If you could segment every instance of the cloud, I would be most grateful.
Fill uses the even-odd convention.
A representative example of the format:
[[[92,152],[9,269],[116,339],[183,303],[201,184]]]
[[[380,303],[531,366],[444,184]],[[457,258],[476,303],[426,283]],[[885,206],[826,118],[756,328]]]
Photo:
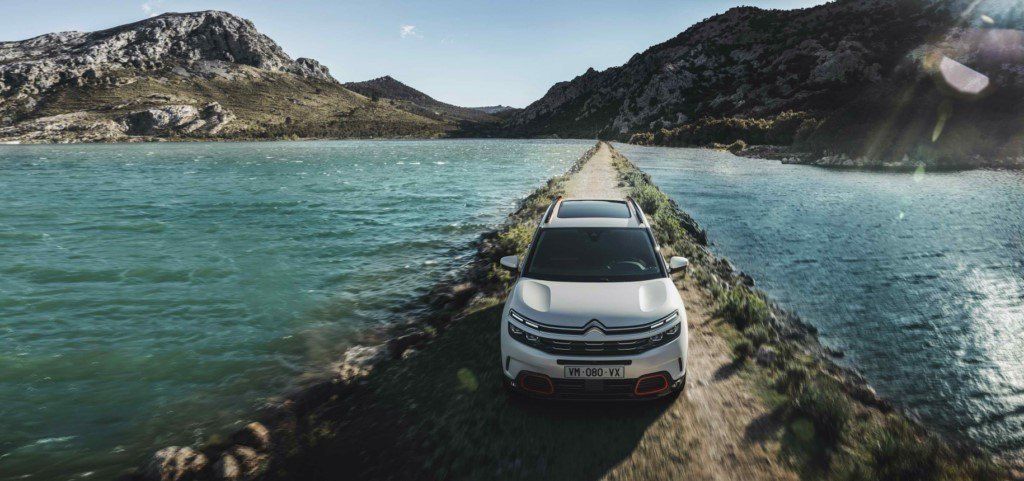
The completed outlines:
[[[400,35],[402,38],[413,37],[419,37],[420,35],[416,30],[416,25],[409,25],[407,24],[400,27]]]
[[[160,5],[164,3],[164,0],[151,0],[142,4],[141,8],[149,17],[153,17],[159,14],[156,10]]]

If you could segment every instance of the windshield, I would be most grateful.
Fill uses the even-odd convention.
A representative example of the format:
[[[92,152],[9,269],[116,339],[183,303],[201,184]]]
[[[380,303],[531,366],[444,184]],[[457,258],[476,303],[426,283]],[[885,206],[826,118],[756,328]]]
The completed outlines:
[[[646,230],[633,228],[549,228],[541,231],[534,249],[528,261],[524,276],[543,280],[589,282],[624,282],[648,280],[665,276],[657,257],[652,240]]]

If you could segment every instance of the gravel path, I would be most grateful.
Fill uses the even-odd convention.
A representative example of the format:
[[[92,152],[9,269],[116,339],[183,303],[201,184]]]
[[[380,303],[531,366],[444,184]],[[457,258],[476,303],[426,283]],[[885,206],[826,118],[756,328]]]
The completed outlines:
[[[757,394],[760,388],[740,375],[733,364],[729,345],[715,330],[714,305],[708,294],[693,283],[691,278],[676,281],[686,306],[689,324],[688,384],[684,393],[650,425],[631,453],[605,475],[604,479],[620,480],[655,479],[746,480],[795,480],[799,477],[777,458],[780,448],[778,440],[783,425]],[[619,187],[618,173],[612,162],[613,151],[609,144],[602,142],[599,149],[580,171],[572,175],[566,186],[567,198],[625,198],[625,188]]]
[[[599,148],[580,170],[571,176],[565,187],[568,198],[617,199],[624,199],[626,195],[625,189],[618,186],[618,173],[612,163],[612,150],[608,143],[601,142]]]

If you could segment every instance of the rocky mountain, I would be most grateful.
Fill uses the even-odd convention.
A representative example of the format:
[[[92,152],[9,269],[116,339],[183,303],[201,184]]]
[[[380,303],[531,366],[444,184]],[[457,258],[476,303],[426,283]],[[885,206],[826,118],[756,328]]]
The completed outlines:
[[[601,71],[591,69],[575,79],[555,84],[544,97],[512,116],[507,125],[511,136],[559,136],[626,140],[667,145],[702,145],[737,141],[793,144],[792,150],[803,152],[790,160],[839,165],[926,164],[940,166],[1015,164],[1021,162],[1022,119],[1012,114],[1024,106],[1024,41],[1022,8],[1014,2],[943,0],[839,0],[819,6],[789,11],[740,7],[704,20],[671,39],[634,56],[624,65]]]
[[[60,32],[15,42],[0,42],[0,141],[96,141],[194,137],[271,138],[290,136],[435,136],[456,128],[453,123],[420,115],[369,100],[346,89],[331,76],[327,68],[308,58],[291,59],[273,40],[259,32],[251,22],[224,12],[207,11],[190,13],[172,13],[97,32]]]
[[[491,115],[502,114],[507,112],[520,110],[514,107],[502,105],[494,105],[496,106],[471,107],[471,109],[480,111]]]
[[[345,83],[345,87],[353,91],[375,100],[384,100],[398,108],[415,114],[441,121],[447,121],[461,123],[493,123],[500,120],[490,114],[494,112],[486,112],[478,109],[461,107],[442,102],[389,76],[385,76],[366,81]]]

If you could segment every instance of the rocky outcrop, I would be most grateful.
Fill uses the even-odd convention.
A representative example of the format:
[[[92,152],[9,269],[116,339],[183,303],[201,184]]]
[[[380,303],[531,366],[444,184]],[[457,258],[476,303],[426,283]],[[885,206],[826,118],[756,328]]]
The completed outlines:
[[[200,110],[191,105],[171,105],[134,112],[124,118],[127,128],[127,133],[135,135],[188,134],[199,132],[210,134],[217,134],[234,116],[215,102],[207,105]]]
[[[49,34],[22,41],[0,43],[0,96],[15,98],[42,94],[59,85],[66,84],[78,85],[91,82],[115,70],[155,70],[177,65],[188,69],[195,62],[206,60],[222,61],[255,67],[263,70],[290,73],[315,80],[333,81],[326,68],[311,59],[292,60],[273,40],[257,31],[251,22],[225,12],[205,11],[190,13],[169,13],[135,23],[95,32],[66,32]]]
[[[850,97],[849,92],[882,80],[882,72],[890,70],[908,51],[919,45],[926,35],[948,24],[948,16],[926,1],[877,0],[865,1],[842,0],[813,8],[794,10],[766,10],[753,7],[738,7],[694,25],[676,37],[632,57],[626,64],[599,72],[593,69],[570,81],[555,84],[546,95],[512,118],[510,127],[527,135],[542,133],[627,139],[629,133],[674,127],[698,118],[738,115],[757,116],[772,115],[788,109],[801,111],[827,107]]]
[[[123,139],[127,131],[127,127],[124,122],[87,112],[75,112],[66,114],[42,117],[7,127],[0,127],[0,141],[39,142],[89,142],[114,141]]]
[[[143,471],[143,478],[149,481],[190,481],[200,478],[208,466],[208,458],[203,453],[196,451],[189,447],[183,447],[171,446],[160,450],[155,453]]]
[[[591,69],[572,80],[555,84],[543,97],[511,117],[508,126],[510,135],[626,139],[637,133],[652,135],[712,120],[741,119],[769,119],[788,111],[804,113],[817,120],[795,140],[801,147],[822,157],[843,154],[871,165],[904,162],[940,166],[979,166],[975,159],[1024,157],[1024,122],[1017,113],[1024,107],[1024,32],[1024,17],[1016,7],[993,0],[839,0],[806,9],[780,10],[739,7],[706,19],[667,41],[634,56],[624,65],[601,71]],[[753,144],[750,138],[717,139],[725,144],[741,139]]]

